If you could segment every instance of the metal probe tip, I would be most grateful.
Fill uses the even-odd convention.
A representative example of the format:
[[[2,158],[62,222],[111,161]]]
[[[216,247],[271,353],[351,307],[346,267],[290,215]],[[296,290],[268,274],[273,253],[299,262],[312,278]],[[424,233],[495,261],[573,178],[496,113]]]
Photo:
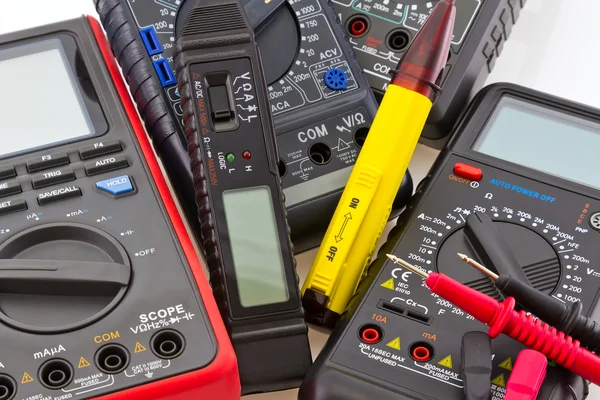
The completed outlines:
[[[412,272],[426,279],[430,276],[425,272],[412,265],[405,261],[391,254],[387,254],[388,258],[395,263],[400,265]]]
[[[477,269],[493,280],[497,280],[499,277],[498,275],[491,271],[481,264],[469,257],[464,254],[460,253],[456,253],[463,261]]]

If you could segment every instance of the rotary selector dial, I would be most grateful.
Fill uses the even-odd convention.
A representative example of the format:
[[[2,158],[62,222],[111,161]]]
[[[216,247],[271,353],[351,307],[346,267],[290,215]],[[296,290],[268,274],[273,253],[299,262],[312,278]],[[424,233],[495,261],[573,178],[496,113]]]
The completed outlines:
[[[580,226],[571,231],[542,215],[523,210],[515,209],[509,206],[489,205],[491,201],[485,204],[447,208],[446,212],[429,213],[423,212],[417,214],[415,222],[404,235],[411,238],[405,242],[393,253],[425,271],[434,271],[443,273],[473,288],[501,300],[502,296],[489,278],[466,263],[458,257],[457,253],[462,253],[480,262],[482,261],[467,238],[465,231],[466,221],[472,213],[483,213],[489,216],[497,229],[508,244],[523,271],[534,288],[568,304],[580,301],[588,308],[595,299],[598,287],[595,279],[600,279],[600,273],[592,266],[593,252],[585,238],[594,232],[590,229]],[[413,296],[415,291],[414,283],[419,281],[416,277],[413,282],[411,277],[399,283],[396,292]],[[437,298],[433,303],[419,299],[435,315]]]
[[[125,250],[117,240],[103,231],[86,225],[67,223],[57,223],[33,227],[17,234],[0,245],[0,321],[17,329],[37,333],[56,333],[72,331],[95,322],[110,312],[125,295],[132,275],[130,262]]]
[[[561,266],[557,253],[550,243],[539,234],[526,227],[514,223],[504,222],[495,222],[494,224],[500,233],[507,241],[519,264],[534,287],[543,292],[549,294],[553,292],[559,282],[561,271]],[[448,236],[442,243],[438,253],[436,262],[439,272],[449,275],[460,282],[494,297],[498,298],[499,294],[490,279],[457,257],[457,253],[462,253],[477,260],[478,256],[469,242],[462,227]]]

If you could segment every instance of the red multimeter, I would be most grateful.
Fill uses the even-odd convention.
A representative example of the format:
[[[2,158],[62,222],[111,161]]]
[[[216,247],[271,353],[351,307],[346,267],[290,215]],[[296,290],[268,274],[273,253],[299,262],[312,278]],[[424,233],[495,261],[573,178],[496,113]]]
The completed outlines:
[[[0,378],[0,400],[45,399],[164,399],[177,400],[200,398],[227,400],[240,398],[241,391],[235,355],[203,271],[98,22],[88,16],[64,22],[0,36],[0,119],[2,123],[2,143],[0,147]]]

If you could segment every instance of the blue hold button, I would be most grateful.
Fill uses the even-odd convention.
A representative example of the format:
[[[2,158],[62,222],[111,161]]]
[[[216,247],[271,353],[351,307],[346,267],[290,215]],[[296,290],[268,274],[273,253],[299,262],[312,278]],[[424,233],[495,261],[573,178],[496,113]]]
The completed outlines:
[[[132,182],[129,176],[125,175],[97,182],[95,187],[100,190],[104,191],[113,195],[120,195],[132,192],[134,190]]]

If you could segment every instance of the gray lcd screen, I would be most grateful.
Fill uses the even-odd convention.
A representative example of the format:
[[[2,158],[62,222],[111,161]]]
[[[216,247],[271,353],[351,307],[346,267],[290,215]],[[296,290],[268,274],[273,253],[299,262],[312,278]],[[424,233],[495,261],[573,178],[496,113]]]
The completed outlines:
[[[44,147],[54,144],[72,140],[76,138],[93,135],[95,130],[83,101],[79,88],[64,52],[61,41],[57,39],[51,39],[34,43],[0,50],[0,134],[2,139],[0,147],[0,156],[3,156]]]
[[[499,102],[473,147],[477,151],[500,159],[595,188],[600,188],[600,182],[598,148],[600,148],[600,124],[595,123],[554,109],[540,106],[506,96]]]
[[[270,189],[265,186],[224,191],[223,197],[226,220],[240,300],[242,307],[252,307],[285,302],[290,299],[284,269],[284,263]]]

